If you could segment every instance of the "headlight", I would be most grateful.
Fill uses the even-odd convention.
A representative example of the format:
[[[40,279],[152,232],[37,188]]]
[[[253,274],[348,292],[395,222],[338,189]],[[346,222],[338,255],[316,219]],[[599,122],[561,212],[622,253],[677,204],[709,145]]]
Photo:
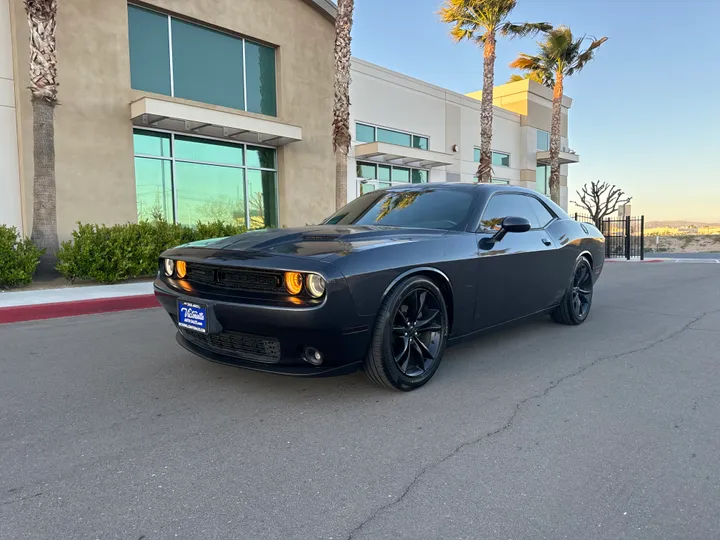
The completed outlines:
[[[309,274],[306,279],[306,288],[309,294],[314,298],[318,298],[322,297],[325,293],[326,289],[326,282],[323,277],[317,274]]]
[[[175,263],[176,272],[178,278],[182,279],[186,277],[187,271],[187,266],[185,261],[179,260]]]
[[[164,269],[166,276],[170,277],[174,274],[175,265],[174,261],[171,259],[165,259],[164,262]]]
[[[295,272],[286,272],[284,275],[284,280],[285,286],[288,292],[292,295],[298,295],[302,291],[303,281],[303,277],[301,273]]]

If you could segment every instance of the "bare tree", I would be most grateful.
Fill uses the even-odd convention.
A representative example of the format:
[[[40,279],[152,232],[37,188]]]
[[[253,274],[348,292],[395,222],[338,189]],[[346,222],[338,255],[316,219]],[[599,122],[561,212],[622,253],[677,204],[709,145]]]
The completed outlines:
[[[587,210],[596,226],[601,229],[603,220],[608,216],[616,212],[619,206],[624,205],[631,201],[633,197],[626,197],[624,192],[620,188],[606,182],[594,181],[589,184],[585,184],[581,191],[577,191],[579,201],[572,201],[574,204]]]

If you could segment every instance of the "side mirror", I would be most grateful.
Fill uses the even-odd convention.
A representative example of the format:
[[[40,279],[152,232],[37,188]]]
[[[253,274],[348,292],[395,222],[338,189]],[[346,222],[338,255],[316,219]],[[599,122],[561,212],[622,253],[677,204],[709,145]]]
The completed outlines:
[[[501,226],[501,230],[503,230],[507,233],[523,233],[529,231],[531,228],[531,224],[528,219],[521,217],[515,217],[509,216],[504,218]]]
[[[504,218],[501,224],[501,229],[495,233],[495,235],[490,238],[484,238],[481,242],[481,249],[491,249],[493,245],[503,240],[506,234],[511,233],[523,233],[529,231],[532,227],[530,222],[527,218],[520,217],[509,216]]]

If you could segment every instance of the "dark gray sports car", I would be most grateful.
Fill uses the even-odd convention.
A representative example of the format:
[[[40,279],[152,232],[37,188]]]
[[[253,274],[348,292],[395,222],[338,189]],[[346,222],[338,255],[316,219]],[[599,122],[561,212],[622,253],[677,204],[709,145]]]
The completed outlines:
[[[183,245],[162,253],[154,292],[177,326],[177,340],[183,347],[203,358],[244,368],[297,376],[334,375],[362,369],[373,382],[391,388],[411,391],[427,382],[439,368],[446,346],[484,330],[544,311],[560,324],[577,325],[586,321],[591,307],[594,283],[604,268],[604,237],[594,226],[573,221],[560,207],[534,191],[511,186],[437,183],[407,186],[372,192],[353,201],[319,226],[250,232],[238,236]]]

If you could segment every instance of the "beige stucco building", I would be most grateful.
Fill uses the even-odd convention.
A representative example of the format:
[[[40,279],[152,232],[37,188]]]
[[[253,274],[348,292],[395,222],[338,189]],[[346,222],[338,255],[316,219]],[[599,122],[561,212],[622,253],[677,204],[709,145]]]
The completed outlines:
[[[334,202],[334,161],[331,144],[334,19],[336,6],[327,0],[149,0],[135,4],[122,0],[64,0],[59,3],[57,38],[59,73],[59,105],[56,112],[56,162],[58,231],[61,239],[67,238],[78,220],[87,223],[122,223],[157,214],[183,222],[233,215],[237,220],[274,225],[279,213],[281,224],[302,223],[331,213]],[[0,146],[2,203],[0,221],[21,226],[26,235],[31,231],[33,162],[31,105],[28,88],[28,32],[22,0],[0,0]],[[307,178],[312,178],[312,190],[307,190]]]
[[[59,73],[59,105],[56,111],[56,168],[58,232],[61,240],[68,239],[77,222],[115,224],[159,217],[185,224],[218,219],[256,227],[314,224],[334,211],[335,171],[331,140],[335,3],[327,0],[64,0],[59,3],[57,38]],[[374,189],[410,182],[475,181],[480,142],[480,93],[462,95],[355,58],[352,62],[351,115],[353,142],[348,169],[348,200]],[[32,228],[33,170],[32,113],[28,83],[28,32],[22,0],[0,0],[0,223],[15,225],[27,236]],[[551,90],[524,80],[494,88],[493,181],[523,186],[547,193]],[[563,103],[561,205],[567,206],[567,167],[580,158],[568,148],[568,112],[573,101],[566,97]]]

